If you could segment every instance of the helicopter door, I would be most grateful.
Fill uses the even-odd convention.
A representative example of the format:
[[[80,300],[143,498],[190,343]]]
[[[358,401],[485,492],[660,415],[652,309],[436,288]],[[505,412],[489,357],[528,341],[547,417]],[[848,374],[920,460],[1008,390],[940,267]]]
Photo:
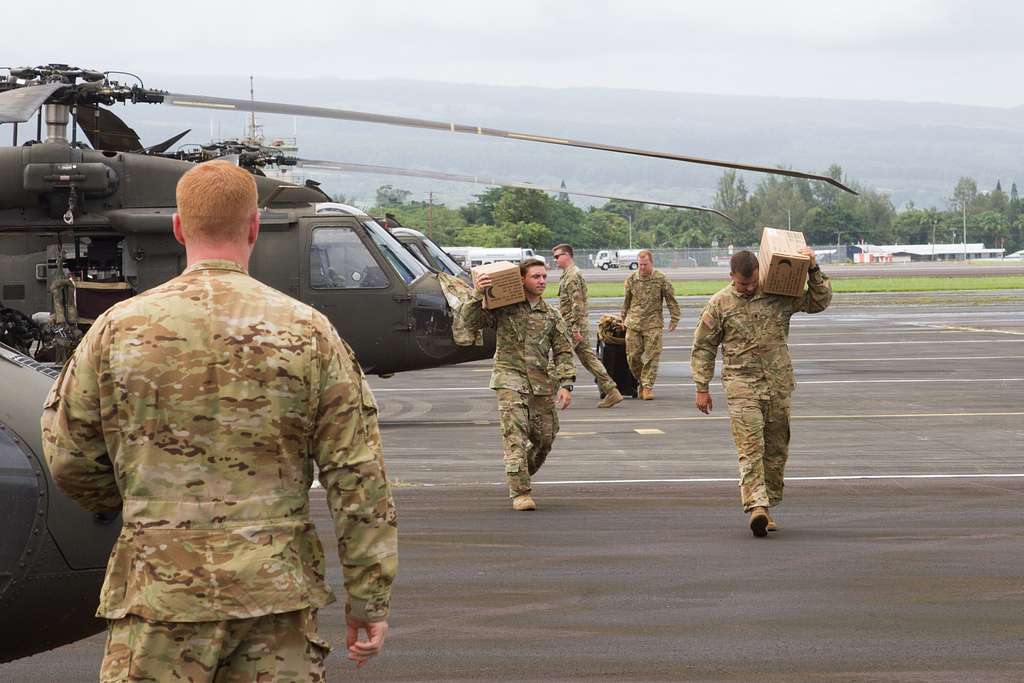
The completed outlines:
[[[369,371],[388,371],[389,347],[394,355],[394,335],[409,330],[408,302],[410,298],[405,281],[397,274],[366,234],[366,229],[355,218],[335,216],[300,219],[308,258],[302,258],[301,299],[326,315],[344,339],[354,348],[360,350],[359,361]]]

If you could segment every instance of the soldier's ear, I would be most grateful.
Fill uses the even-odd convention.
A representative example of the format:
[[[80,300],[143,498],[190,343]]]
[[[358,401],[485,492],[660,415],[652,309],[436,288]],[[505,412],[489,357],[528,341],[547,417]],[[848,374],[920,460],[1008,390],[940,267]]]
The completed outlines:
[[[177,242],[184,246],[185,244],[183,233],[181,217],[177,212],[172,215],[172,226],[173,234]]]

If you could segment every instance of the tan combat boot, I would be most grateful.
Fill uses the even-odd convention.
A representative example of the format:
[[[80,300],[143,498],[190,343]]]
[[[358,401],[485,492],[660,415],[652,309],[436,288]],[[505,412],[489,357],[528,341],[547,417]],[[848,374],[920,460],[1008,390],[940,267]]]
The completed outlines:
[[[767,532],[773,532],[778,530],[777,524],[774,519],[771,515],[770,512],[766,511],[768,518],[768,522],[766,528]]]
[[[649,387],[641,387],[640,398],[643,400],[653,400],[654,398],[653,388]]]
[[[624,398],[617,388],[614,388],[609,392],[605,396],[599,403],[597,407],[600,408],[609,408],[614,406],[623,401]]]
[[[769,517],[766,508],[762,507],[754,507],[750,512],[749,523],[750,529],[755,537],[767,537],[767,526],[769,522]]]
[[[529,494],[524,494],[513,497],[512,506],[515,511],[532,511],[536,509],[536,505],[535,502]]]

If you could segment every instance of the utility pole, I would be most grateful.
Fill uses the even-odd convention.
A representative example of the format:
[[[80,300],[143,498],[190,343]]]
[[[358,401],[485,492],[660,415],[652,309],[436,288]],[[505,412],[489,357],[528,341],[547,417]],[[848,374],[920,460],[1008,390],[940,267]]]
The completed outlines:
[[[428,191],[428,230],[427,234],[432,240],[432,221],[433,191]]]
[[[633,245],[632,244],[633,215],[631,211],[631,213],[627,215],[629,228],[628,235],[629,249],[632,249]]]
[[[966,204],[967,206],[966,197],[962,203],[963,213],[963,253],[964,261],[967,262],[967,236],[966,213]]]

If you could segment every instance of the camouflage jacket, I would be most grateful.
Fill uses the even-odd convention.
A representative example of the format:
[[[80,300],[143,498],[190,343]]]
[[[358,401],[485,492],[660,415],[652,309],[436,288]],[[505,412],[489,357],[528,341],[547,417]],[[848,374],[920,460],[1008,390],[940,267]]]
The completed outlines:
[[[671,283],[661,271],[655,269],[649,277],[641,277],[639,272],[635,272],[626,279],[622,316],[626,328],[640,331],[664,328],[662,301],[668,306],[672,325],[678,324],[680,317],[680,309]]]
[[[509,389],[532,395],[552,395],[560,385],[572,384],[575,380],[572,346],[564,323],[559,313],[542,300],[533,306],[526,301],[492,310],[483,309],[482,294],[476,292],[475,302],[462,306],[459,313],[465,326],[473,331],[488,327],[496,328],[496,349],[493,369],[489,386],[493,389]]]
[[[560,313],[570,332],[586,333],[588,329],[587,304],[587,285],[578,267],[574,263],[564,270],[559,281],[559,287],[558,292],[560,308]]]
[[[391,584],[397,568],[397,532],[393,502],[385,474],[374,399],[349,347],[320,313],[254,280],[231,261],[209,260],[192,265],[177,278],[108,309],[91,327],[49,394],[42,419],[44,452],[55,482],[72,498],[90,511],[123,511],[123,528],[110,557],[97,615],[112,620],[132,613],[151,620],[191,622],[244,618],[321,606],[335,599],[324,578],[324,553],[309,514],[309,494],[315,461],[334,522],[351,615],[376,621],[387,616]]]
[[[713,376],[718,347],[722,347],[723,362],[722,379],[728,398],[767,398],[790,395],[794,387],[793,371],[787,343],[791,317],[795,312],[817,313],[826,309],[832,298],[831,284],[827,276],[818,271],[809,275],[808,288],[802,297],[788,297],[760,292],[749,298],[738,295],[731,284],[713,295],[704,308],[695,331],[691,354],[691,367],[697,391],[706,391]]]

